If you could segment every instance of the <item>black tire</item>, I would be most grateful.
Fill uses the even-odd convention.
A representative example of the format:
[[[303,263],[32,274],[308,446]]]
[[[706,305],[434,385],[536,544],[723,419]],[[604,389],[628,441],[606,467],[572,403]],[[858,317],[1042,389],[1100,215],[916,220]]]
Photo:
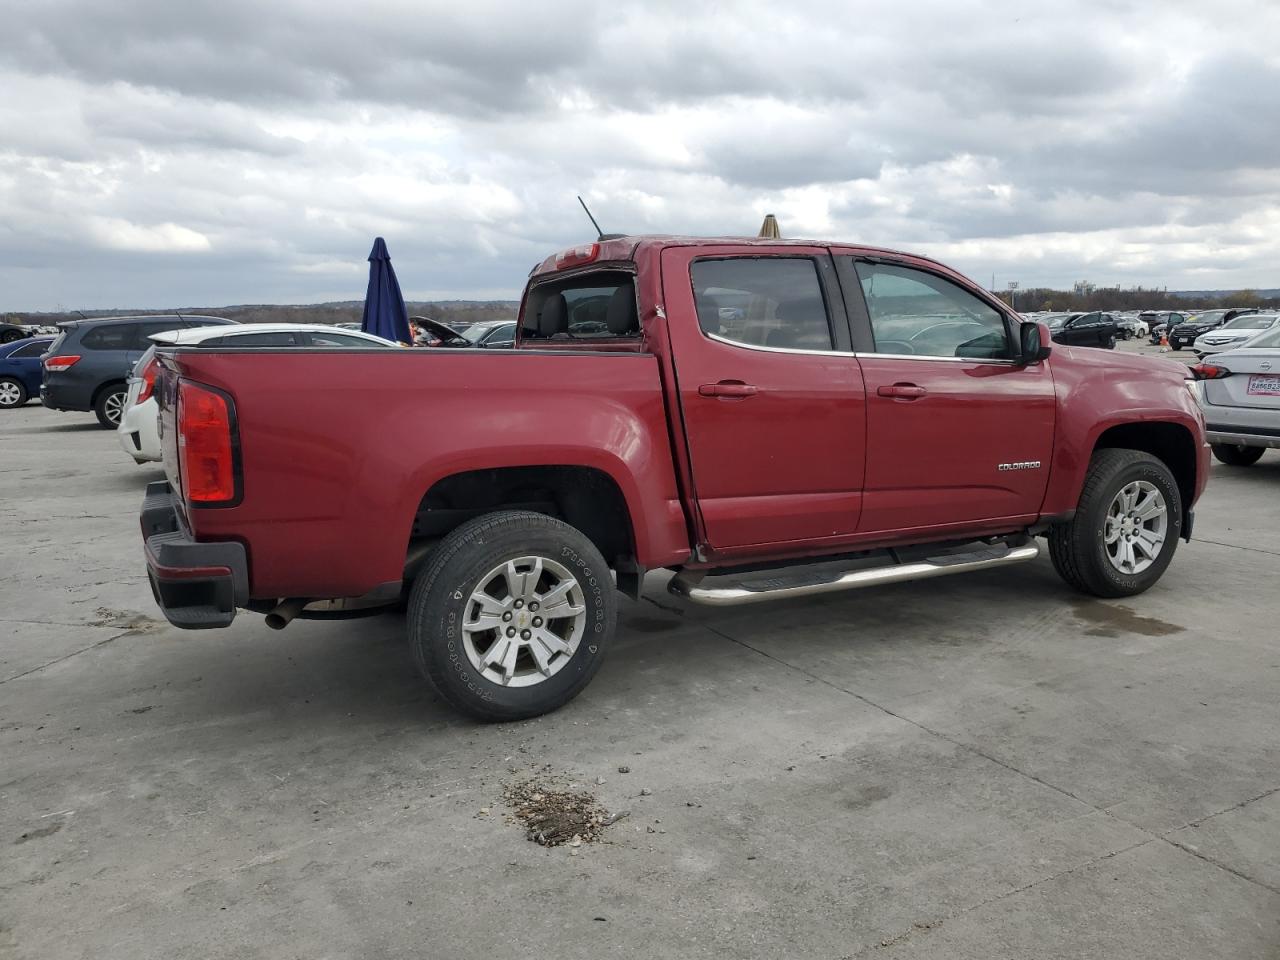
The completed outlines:
[[[1069,522],[1053,526],[1049,532],[1050,555],[1055,568],[1064,581],[1080,591],[1104,598],[1126,597],[1142,593],[1158,581],[1171,561],[1182,531],[1182,512],[1181,495],[1175,479],[1164,463],[1148,453],[1125,449],[1105,449],[1094,452],[1074,518]],[[1105,520],[1108,509],[1119,490],[1136,479],[1152,483],[1164,497],[1167,511],[1166,536],[1158,555],[1149,567],[1137,574],[1126,574],[1111,564],[1104,542]]]
[[[101,389],[95,400],[94,411],[101,427],[115,430],[118,425],[120,416],[123,411],[123,405],[128,393],[127,385],[120,383],[109,385]],[[118,398],[119,406],[113,406],[112,397]],[[113,409],[115,413],[115,420],[111,419]]]
[[[28,335],[24,333],[16,330],[9,330],[0,335],[0,343],[11,343],[24,338]]]
[[[1257,462],[1265,452],[1265,448],[1257,446],[1247,446],[1231,444],[1214,444],[1210,446],[1216,459],[1225,464],[1233,466],[1249,466]]]
[[[30,400],[28,391],[24,384],[19,380],[11,377],[0,377],[0,408],[15,408],[26,404]]]
[[[469,717],[488,722],[520,720],[550,712],[568,702],[585,688],[600,666],[613,636],[616,618],[614,587],[608,566],[596,547],[578,530],[552,517],[525,511],[503,511],[481,516],[459,527],[443,539],[414,582],[407,610],[410,647],[418,668],[448,703]],[[567,569],[579,585],[585,609],[584,632],[576,649],[554,674],[529,686],[507,687],[483,675],[473,664],[464,647],[462,626],[473,593],[487,574],[508,560],[532,556],[554,561]]]

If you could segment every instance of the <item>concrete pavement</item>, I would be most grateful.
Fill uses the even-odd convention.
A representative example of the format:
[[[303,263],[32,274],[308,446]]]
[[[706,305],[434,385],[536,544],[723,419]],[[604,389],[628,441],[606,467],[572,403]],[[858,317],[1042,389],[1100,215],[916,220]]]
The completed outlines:
[[[90,418],[30,407],[0,415],[0,885],[0,958],[335,957],[1005,957],[1280,957],[1280,593],[1280,452],[1245,470],[1216,466],[1190,543],[1155,590],[1126,602],[1100,602],[1069,593],[1046,560],[1001,571],[736,611],[680,610],[655,576],[645,602],[624,602],[617,648],[587,692],[560,712],[528,723],[480,727],[455,717],[413,671],[398,616],[337,623],[297,622],[280,634],[245,614],[227,631],[190,634],[167,627],[154,607],[144,578],[135,516],[144,484],[160,472],[134,466]],[[631,810],[596,846],[542,849],[503,819],[502,784],[541,771],[575,781],[611,810]]]

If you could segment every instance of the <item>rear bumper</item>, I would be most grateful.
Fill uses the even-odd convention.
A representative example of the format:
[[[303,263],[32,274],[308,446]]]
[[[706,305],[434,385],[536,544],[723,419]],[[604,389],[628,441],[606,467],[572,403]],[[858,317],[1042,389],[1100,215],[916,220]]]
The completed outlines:
[[[48,408],[63,411],[89,411],[93,409],[91,401],[82,396],[83,391],[66,385],[52,384],[46,381],[42,383],[39,392],[41,403]]]
[[[249,597],[247,557],[243,544],[235,542],[196,542],[184,529],[175,504],[174,495],[168,482],[161,481],[148,484],[140,516],[148,574],[155,600],[170,623],[183,629],[208,629],[228,626],[234,619],[237,608],[247,604]]]
[[[119,441],[123,450],[139,463],[150,461],[161,461],[163,457],[156,425],[157,407],[153,398],[149,398],[142,403],[131,406],[123,414],[117,430]]]
[[[1211,444],[1220,444],[1272,448],[1280,448],[1280,431],[1262,432],[1239,432],[1226,425],[1213,425],[1206,429],[1206,439]]]

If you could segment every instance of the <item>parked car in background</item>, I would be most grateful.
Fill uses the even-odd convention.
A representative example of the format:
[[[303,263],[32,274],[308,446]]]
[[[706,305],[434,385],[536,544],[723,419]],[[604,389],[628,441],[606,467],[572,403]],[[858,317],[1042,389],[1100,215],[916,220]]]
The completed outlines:
[[[1149,328],[1146,322],[1139,317],[1131,315],[1116,315],[1115,318],[1121,339],[1127,340],[1135,338],[1146,338],[1149,334]]]
[[[410,317],[411,324],[417,327],[416,345],[430,347],[469,347],[473,344],[451,325],[425,317]]]
[[[1270,329],[1280,321],[1280,314],[1252,313],[1238,316],[1219,327],[1201,335],[1193,342],[1192,349],[1200,359],[1210,355],[1242,346],[1263,332]]]
[[[461,333],[472,346],[486,348],[511,348],[514,344],[516,329],[516,321],[490,321],[473,324]]]
[[[0,323],[0,344],[7,344],[20,340],[30,338],[36,331],[36,329],[5,322],[7,323]]]
[[[1187,314],[1174,311],[1144,311],[1138,314],[1139,319],[1148,325],[1148,333],[1151,345],[1158,345],[1163,337],[1167,334],[1169,326],[1182,323],[1186,318]]]
[[[1206,421],[1206,439],[1210,442],[1215,458],[1234,467],[1254,464],[1268,448],[1280,448],[1280,324],[1249,340],[1248,346],[1219,353],[1191,368],[1197,379],[1195,387]]]
[[[41,358],[55,338],[43,337],[39,338],[21,338],[0,343],[0,408],[12,408],[25,405],[32,396],[38,395],[42,376]]]
[[[235,324],[233,320],[217,317],[178,315],[101,318],[59,323],[60,333],[43,362],[44,371],[40,394],[41,402],[50,409],[69,411],[93,411],[104,428],[114,429],[118,426],[128,392],[127,381],[137,360],[150,346],[149,335],[173,329]]]
[[[1054,341],[1067,345],[1102,347],[1110,349],[1115,347],[1118,334],[1118,325],[1110,314],[1095,311],[1084,313],[1074,313],[1052,314],[1044,319]]]
[[[1175,325],[1171,324],[1167,332],[1168,342],[1171,349],[1176,351],[1192,344],[1199,336],[1216,329],[1241,316],[1259,312],[1254,308],[1233,308],[1206,311],[1195,315]]]
[[[335,347],[374,348],[397,347],[394,343],[364,332],[334,329],[336,325],[274,324],[253,324],[227,329],[221,326],[165,331],[151,336],[152,344],[139,358],[127,383],[128,393],[117,430],[120,445],[138,464],[162,460],[162,450],[157,427],[157,406],[153,395],[158,366],[155,356],[157,345],[190,347],[257,348],[280,347]]]

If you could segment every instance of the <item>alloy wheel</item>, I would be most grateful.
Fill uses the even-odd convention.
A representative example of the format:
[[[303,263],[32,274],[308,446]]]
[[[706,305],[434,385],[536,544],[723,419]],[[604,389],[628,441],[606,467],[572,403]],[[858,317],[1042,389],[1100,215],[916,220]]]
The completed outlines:
[[[1164,496],[1154,484],[1144,480],[1136,480],[1125,485],[1118,491],[1108,508],[1104,523],[1104,547],[1110,564],[1122,574],[1131,575],[1143,572],[1156,561],[1166,540],[1168,529],[1168,508]]]
[[[467,602],[462,623],[464,650],[473,667],[487,680],[505,687],[527,687],[544,681],[562,670],[575,655],[586,631],[586,606],[582,587],[566,567],[546,557],[524,556],[504,562],[481,577]]]

